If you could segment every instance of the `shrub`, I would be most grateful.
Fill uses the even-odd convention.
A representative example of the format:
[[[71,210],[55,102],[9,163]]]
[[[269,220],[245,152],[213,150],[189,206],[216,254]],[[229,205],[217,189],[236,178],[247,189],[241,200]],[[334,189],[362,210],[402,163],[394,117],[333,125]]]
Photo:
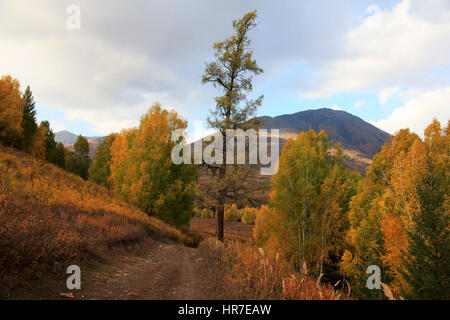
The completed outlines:
[[[241,216],[239,210],[236,205],[237,204],[233,204],[230,206],[226,205],[225,208],[225,215],[224,217],[226,222],[240,222],[241,220]]]
[[[335,299],[349,299],[349,294],[334,289],[330,284],[320,284],[321,276],[317,279],[309,277],[306,268],[303,277],[297,273],[286,263],[281,259],[279,253],[269,250],[255,247],[247,243],[235,242],[234,241],[223,243],[213,238],[208,238],[200,244],[199,248],[206,259],[209,270],[210,279],[217,293],[224,299],[293,299],[304,300]]]
[[[209,209],[205,208],[203,208],[200,213],[200,217],[203,218],[215,218],[215,212]]]
[[[256,218],[256,217],[258,210],[257,208],[252,208],[246,207],[240,210],[241,214],[241,222],[247,224],[255,224]]]

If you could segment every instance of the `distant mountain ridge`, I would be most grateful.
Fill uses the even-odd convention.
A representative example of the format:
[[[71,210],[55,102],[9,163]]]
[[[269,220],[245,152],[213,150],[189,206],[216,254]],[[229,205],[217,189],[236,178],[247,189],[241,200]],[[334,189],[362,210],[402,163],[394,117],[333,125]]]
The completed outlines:
[[[66,145],[74,144],[76,141],[78,137],[79,136],[75,134],[66,130],[61,130],[63,131],[56,132],[55,135],[55,141],[63,144]],[[91,139],[106,138],[104,137],[87,137],[85,138],[89,140]]]
[[[336,143],[339,142],[344,149],[355,151],[365,158],[372,159],[375,154],[379,152],[390,135],[362,119],[347,112],[339,110],[334,110],[327,108],[322,109],[308,110],[299,112],[292,114],[287,114],[274,117],[265,116],[257,118],[261,120],[261,128],[273,129],[280,128],[280,134],[282,138],[293,136],[302,131],[306,131],[311,128],[317,132],[324,130],[328,137]]]
[[[76,141],[78,136],[77,135],[65,130],[54,133],[56,134],[55,135],[55,141],[61,143],[65,145],[72,144]]]
[[[73,150],[73,145],[76,141],[78,137],[79,136],[75,134],[65,130],[54,133],[56,134],[55,135],[55,141],[64,144],[69,150]],[[89,151],[89,157],[93,159],[94,156],[97,148],[102,141],[107,137],[105,136],[101,137],[86,137],[89,143],[90,150]]]
[[[274,117],[264,116],[256,118],[261,120],[261,128],[280,130],[280,150],[289,137],[293,137],[302,131],[306,131],[311,128],[317,132],[324,130],[330,139],[337,143],[339,142],[348,155],[359,163],[359,166],[354,162],[350,167],[363,171],[375,154],[379,152],[390,135],[360,118],[344,111],[325,108],[320,109],[308,110],[290,114],[286,114]],[[71,150],[77,139],[78,135],[65,130],[55,133],[55,140],[62,143]],[[86,137],[90,145],[90,156],[92,159],[99,144],[104,140],[106,136],[102,137]]]

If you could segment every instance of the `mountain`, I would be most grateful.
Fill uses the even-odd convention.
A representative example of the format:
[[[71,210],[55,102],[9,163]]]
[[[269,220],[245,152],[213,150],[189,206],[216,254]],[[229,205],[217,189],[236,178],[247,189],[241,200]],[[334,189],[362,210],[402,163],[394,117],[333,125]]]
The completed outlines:
[[[337,143],[339,142],[350,159],[346,163],[352,169],[356,169],[363,173],[365,169],[370,162],[374,155],[380,151],[382,146],[390,135],[356,116],[344,111],[323,108],[321,109],[303,111],[291,114],[287,114],[274,117],[265,116],[257,118],[261,121],[261,128],[280,130],[280,151],[289,137],[293,137],[302,131],[306,131],[311,128],[317,132],[324,130],[331,140]],[[68,131],[60,131],[55,134],[55,140],[62,143],[71,150],[78,136]],[[98,146],[106,137],[86,137],[90,145],[90,156],[92,159]]]
[[[55,141],[56,141],[65,145],[74,144],[76,141],[78,136],[77,135],[65,130],[54,133],[56,134],[55,135]]]
[[[66,147],[70,150],[73,151],[73,145],[76,141],[78,137],[78,135],[77,135],[65,130],[54,133],[56,134],[55,135],[55,141],[62,143]],[[85,137],[88,141],[89,145],[89,156],[92,160],[94,156],[97,148],[99,145],[106,137]]]
[[[380,152],[383,145],[390,135],[358,117],[344,111],[338,111],[326,108],[321,109],[303,111],[292,114],[287,114],[274,117],[259,117],[260,123],[260,128],[273,129],[280,129],[280,152],[290,137],[295,137],[299,132],[308,130],[311,128],[317,132],[324,130],[330,139],[335,143],[340,143],[344,152],[348,157],[344,162],[349,169],[355,169],[365,176],[365,168],[370,164],[371,160],[376,153]],[[248,200],[235,202],[239,206],[258,206],[268,203],[271,186],[271,176],[263,176],[259,174],[259,169],[257,172],[248,176],[247,181],[246,192]],[[207,173],[207,169],[202,168],[199,181],[199,189],[204,192],[210,188],[210,177]],[[197,206],[202,207],[201,199],[197,201]],[[270,145],[270,139],[267,144]]]
[[[285,139],[295,135],[302,131],[306,131],[311,128],[317,132],[324,130],[330,139],[336,143],[339,142],[344,149],[350,152],[356,152],[361,158],[372,159],[374,155],[380,151],[382,146],[390,135],[358,117],[344,111],[322,108],[322,109],[302,111],[293,114],[289,114],[273,117],[262,117],[258,118],[261,122],[261,128],[273,129],[280,128],[280,137]]]

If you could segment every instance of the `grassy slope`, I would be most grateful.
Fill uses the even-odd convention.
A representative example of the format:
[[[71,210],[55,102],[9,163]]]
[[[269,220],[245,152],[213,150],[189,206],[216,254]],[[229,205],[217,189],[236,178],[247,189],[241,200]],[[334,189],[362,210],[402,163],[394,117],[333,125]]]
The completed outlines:
[[[83,265],[90,262],[99,261],[108,254],[111,249],[141,241],[148,237],[155,238],[169,238],[175,240],[186,240],[186,236],[176,229],[146,215],[141,211],[120,199],[106,189],[93,183],[84,180],[44,161],[35,159],[24,153],[0,145],[0,296],[5,296],[8,289],[46,277],[71,264]]]

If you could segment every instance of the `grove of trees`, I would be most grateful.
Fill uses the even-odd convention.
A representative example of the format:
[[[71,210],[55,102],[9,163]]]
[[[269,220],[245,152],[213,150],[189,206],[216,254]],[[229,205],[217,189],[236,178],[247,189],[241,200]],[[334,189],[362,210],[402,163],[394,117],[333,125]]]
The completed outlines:
[[[193,165],[175,165],[171,158],[171,152],[175,144],[171,139],[174,130],[187,128],[187,123],[175,112],[164,109],[156,102],[141,119],[139,127],[121,131],[115,138],[110,148],[110,176],[107,182],[119,194],[128,201],[136,205],[149,215],[159,218],[173,225],[186,225],[194,214],[193,205],[197,174],[197,168]],[[94,163],[95,168],[102,165]],[[96,158],[97,162],[103,160]]]
[[[375,265],[381,268],[382,275],[381,280],[392,292],[395,298],[418,299],[450,299],[450,219],[449,200],[450,142],[449,137],[450,121],[444,129],[436,119],[425,131],[423,139],[406,129],[400,131],[389,139],[367,169],[367,175],[363,180],[358,173],[349,171],[341,165],[344,158],[340,147],[329,142],[325,132],[316,133],[312,130],[300,133],[296,138],[288,141],[281,154],[279,173],[273,177],[273,188],[269,206],[263,206],[257,215],[254,233],[256,244],[276,253],[301,273],[306,270],[318,277],[335,281],[340,278],[340,283],[350,289],[355,297],[369,299],[387,298],[382,290],[369,290],[366,286],[368,266]]]
[[[383,273],[382,281],[388,285],[397,297],[424,299],[450,298],[450,248],[449,171],[450,158],[449,123],[444,130],[436,120],[425,129],[424,140],[407,129],[401,130],[385,144],[381,152],[375,156],[373,161],[367,170],[367,177],[358,185],[358,194],[351,200],[349,213],[350,227],[347,236],[347,241],[350,248],[343,254],[342,269],[344,273],[353,282],[353,290],[359,297],[374,298],[382,295],[376,290],[366,290],[365,285],[365,270],[370,265],[378,265]]]
[[[67,150],[64,145],[55,141],[55,136],[48,121],[43,121],[38,125],[36,116],[35,101],[29,85],[22,94],[20,87],[20,82],[8,75],[0,78],[0,143],[6,146],[13,147],[24,151],[32,155],[37,158],[45,160],[58,166],[68,171],[79,175],[86,179],[88,178],[87,169],[88,171],[90,161],[85,152],[89,147],[85,138],[79,137],[80,142],[77,142],[74,152]]]
[[[339,257],[343,255],[345,233],[349,225],[347,214],[351,197],[356,194],[356,187],[360,177],[360,173],[348,171],[343,164],[344,157],[341,147],[330,142],[327,136],[323,131],[316,133],[312,129],[307,132],[302,132],[294,139],[290,139],[284,147],[279,162],[279,171],[273,178],[273,189],[269,207],[263,207],[260,214],[257,218],[257,226],[255,232],[257,244],[277,252],[300,272],[307,266],[309,272],[318,276],[323,273],[335,279],[338,268]]]

